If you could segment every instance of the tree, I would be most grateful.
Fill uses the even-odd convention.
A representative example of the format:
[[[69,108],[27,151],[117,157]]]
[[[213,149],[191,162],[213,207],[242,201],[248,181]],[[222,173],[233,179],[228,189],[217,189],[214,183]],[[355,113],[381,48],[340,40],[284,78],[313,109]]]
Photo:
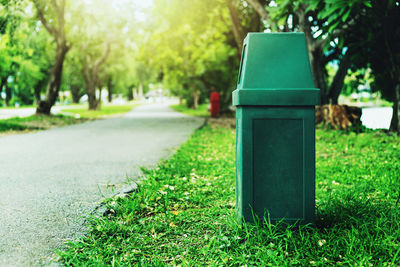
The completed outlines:
[[[400,14],[400,1],[381,0],[383,1],[374,1],[363,9],[358,11],[360,15],[357,21],[357,31],[353,31],[348,37],[349,41],[347,46],[358,52],[352,59],[357,68],[366,67],[371,68],[374,79],[372,86],[375,91],[381,91],[383,97],[393,102],[393,114],[390,126],[390,131],[400,132],[400,123],[399,119],[400,107]]]
[[[270,21],[268,13],[266,11],[264,6],[257,0],[248,1],[253,8],[248,8],[245,4],[246,2],[234,0],[226,0],[227,5],[228,7],[232,30],[234,36],[237,49],[237,55],[240,60],[241,54],[243,41],[248,32],[257,32],[264,31],[265,28],[262,20],[268,19]],[[271,27],[275,29],[275,23]]]
[[[103,49],[102,55],[99,58],[98,54],[90,53],[87,47],[83,48],[85,52],[83,62],[83,78],[84,76],[86,94],[88,95],[89,110],[93,110],[100,109],[101,99],[101,95],[97,99],[96,92],[96,88],[102,89],[105,76],[101,74],[101,68],[107,59],[109,55],[110,51],[110,45],[108,42]]]
[[[23,8],[21,4],[17,2],[10,0],[4,0],[0,2],[0,33],[1,37],[0,42],[0,95],[4,89],[6,95],[5,100],[5,105],[8,106],[12,96],[12,89],[8,81],[11,79],[14,79],[15,75],[16,65],[13,59],[14,54],[16,53],[14,38],[14,33],[18,28],[21,22],[22,12]]]
[[[84,82],[82,72],[82,64],[81,59],[79,55],[79,51],[75,49],[71,49],[69,55],[66,59],[65,64],[63,71],[62,90],[68,90],[71,92],[72,102],[75,103],[79,103],[80,99],[85,93],[84,86]]]
[[[148,44],[149,50],[153,52],[155,59],[154,65],[157,69],[165,87],[170,89],[172,93],[186,100],[187,104],[194,108],[208,97],[213,88],[223,94],[223,109],[227,109],[230,99],[239,60],[238,60],[235,40],[230,27],[229,11],[226,6],[226,0],[214,1],[207,0],[199,1],[157,0],[153,11],[154,25],[163,25],[152,33]],[[185,10],[184,14],[179,10]]]
[[[400,1],[383,0],[379,1],[353,0],[349,3],[338,0],[333,0],[326,3],[322,1],[317,1],[318,4],[323,4],[324,9],[319,15],[327,20],[329,29],[333,31],[341,31],[343,37],[341,45],[349,51],[345,54],[351,54],[347,59],[351,64],[352,70],[371,68],[373,77],[372,88],[376,91],[381,91],[383,97],[393,102],[393,114],[390,127],[390,130],[400,132],[399,119],[400,83]]]
[[[342,89],[347,72],[351,64],[350,58],[353,51],[344,46],[345,33],[351,29],[356,13],[357,8],[352,9],[348,8],[340,9],[336,5],[350,6],[357,7],[364,4],[365,1],[361,1],[354,0],[351,5],[344,1],[339,1],[333,6],[325,3],[325,1],[315,0],[283,1],[285,0],[269,1],[262,6],[258,0],[246,0],[259,14],[265,23],[266,29],[278,31],[299,31],[304,32],[308,49],[310,64],[313,75],[315,87],[320,89],[322,104],[330,103],[337,104],[338,97]],[[326,69],[327,63],[334,61],[338,62],[339,67],[330,85]],[[340,21],[335,21],[336,18],[340,18]]]
[[[6,91],[7,95],[5,101],[6,106],[8,106],[10,98],[8,84],[8,78],[11,70],[12,62],[12,58],[10,54],[11,53],[6,35],[3,35],[0,41],[0,78],[1,76],[0,85],[0,97],[3,90],[3,89]]]
[[[123,72],[128,69],[129,60],[125,58],[131,58],[132,56],[127,47],[130,43],[129,34],[131,31],[129,21],[134,4],[129,2],[120,3],[116,3],[104,0],[99,0],[95,2],[82,2],[75,6],[77,12],[75,20],[79,27],[73,36],[76,52],[79,58],[85,90],[88,97],[89,109],[91,110],[100,108],[101,100],[100,96],[102,89],[106,86],[114,89],[119,88],[120,82],[113,82],[117,76],[122,77],[117,75],[116,70]],[[95,93],[99,88],[99,94]]]
[[[41,0],[32,0],[36,8],[37,13],[37,17],[48,32],[54,39],[56,44],[56,54],[54,59],[54,63],[49,74],[49,81],[47,86],[45,98],[39,101],[36,111],[39,114],[50,114],[51,108],[55,103],[61,86],[63,66],[66,55],[73,44],[67,42],[65,26],[65,14],[66,0],[53,0],[49,1]]]

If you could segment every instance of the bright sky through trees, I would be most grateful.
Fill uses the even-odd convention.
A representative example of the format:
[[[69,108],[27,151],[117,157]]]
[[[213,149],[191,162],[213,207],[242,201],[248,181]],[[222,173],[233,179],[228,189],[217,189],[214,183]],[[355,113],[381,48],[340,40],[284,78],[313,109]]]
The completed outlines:
[[[305,32],[315,87],[321,89],[321,104],[338,103],[338,97],[352,73],[365,73],[369,67],[372,78],[371,89],[384,92],[383,97],[400,104],[399,59],[400,0],[389,1],[352,0],[350,6],[346,1],[300,0],[293,1],[279,0],[269,1],[247,0],[45,0],[1,0],[0,5],[0,97],[0,105],[9,105],[14,103],[35,104],[47,102],[40,111],[49,112],[60,91],[70,91],[74,101],[78,101],[83,94],[89,95],[90,108],[100,108],[95,97],[101,89],[107,89],[110,94],[122,94],[130,99],[147,92],[151,85],[166,89],[182,99],[192,108],[208,99],[211,91],[218,91],[221,95],[223,109],[227,111],[231,102],[231,93],[235,85],[243,40],[248,32]],[[366,82],[365,75],[359,75],[350,87],[357,91],[357,86]],[[400,114],[400,105],[395,104],[395,114]],[[392,120],[392,125],[397,125],[399,120]]]

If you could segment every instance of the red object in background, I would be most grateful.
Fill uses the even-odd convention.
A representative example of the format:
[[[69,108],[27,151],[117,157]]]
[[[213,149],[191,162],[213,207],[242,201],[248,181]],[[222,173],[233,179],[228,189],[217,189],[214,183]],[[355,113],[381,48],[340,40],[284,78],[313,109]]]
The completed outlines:
[[[210,100],[211,108],[210,106],[211,117],[219,117],[220,109],[220,94],[217,92],[212,92],[210,96]]]

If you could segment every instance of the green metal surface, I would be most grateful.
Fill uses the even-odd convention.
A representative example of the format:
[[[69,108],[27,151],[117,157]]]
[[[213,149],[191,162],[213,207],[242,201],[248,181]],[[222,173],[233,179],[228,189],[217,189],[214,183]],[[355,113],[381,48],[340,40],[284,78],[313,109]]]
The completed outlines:
[[[240,105],[259,105],[278,106],[285,105],[300,106],[315,105],[319,103],[320,99],[320,94],[319,89],[311,88],[307,89],[298,89],[294,90],[286,89],[264,89],[242,90],[238,89],[233,92],[233,105],[237,106]]]
[[[303,33],[249,33],[244,41],[242,57],[237,89],[249,90],[253,89],[280,88],[293,89],[314,88],[313,80],[308,57],[305,39]]]
[[[237,130],[236,173],[237,188],[236,193],[239,220],[252,221],[255,215],[261,218],[266,216],[272,221],[279,221],[309,223],[314,223],[315,197],[315,110],[314,105],[318,104],[320,99],[319,90],[314,88],[305,43],[305,39],[303,33],[284,33],[280,34],[258,33],[251,33],[245,38],[237,89],[233,93],[233,103],[236,107]]]

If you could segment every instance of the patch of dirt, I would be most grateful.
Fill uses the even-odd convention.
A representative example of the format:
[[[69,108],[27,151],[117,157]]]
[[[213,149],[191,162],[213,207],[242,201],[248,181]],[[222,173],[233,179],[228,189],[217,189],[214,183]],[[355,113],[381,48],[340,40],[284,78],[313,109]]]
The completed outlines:
[[[24,125],[30,128],[31,129],[49,129],[54,127],[66,125],[63,123],[53,121],[43,120],[41,121],[32,121],[21,123]]]
[[[235,129],[236,127],[236,118],[208,118],[207,120],[207,124],[211,126],[209,127],[215,128],[222,127],[226,128],[230,128]]]
[[[315,115],[315,120],[316,124],[320,124],[329,125],[333,128],[339,128],[345,130],[352,126],[358,126],[362,125],[361,120],[362,113],[362,109],[358,107],[353,107],[345,105],[332,105],[328,105],[316,106],[315,111],[316,111]]]
[[[93,119],[79,118],[80,119],[71,118],[71,119],[52,117],[48,117],[44,115],[43,119],[29,121],[21,122],[18,123],[19,125],[28,127],[27,129],[23,130],[9,130],[2,132],[0,132],[0,137],[1,137],[18,134],[22,134],[32,132],[60,127],[75,124],[82,123]]]
[[[74,124],[81,123],[88,121],[88,119],[81,119],[83,118],[77,119],[72,119],[68,120],[64,119],[53,118],[49,117],[51,118],[41,120],[25,122],[22,124],[32,129],[39,129],[43,130],[48,129]]]
[[[0,132],[0,138],[3,137],[7,136],[20,134],[29,133],[36,131],[37,130],[33,130],[28,129],[24,130],[11,130],[3,132]]]

